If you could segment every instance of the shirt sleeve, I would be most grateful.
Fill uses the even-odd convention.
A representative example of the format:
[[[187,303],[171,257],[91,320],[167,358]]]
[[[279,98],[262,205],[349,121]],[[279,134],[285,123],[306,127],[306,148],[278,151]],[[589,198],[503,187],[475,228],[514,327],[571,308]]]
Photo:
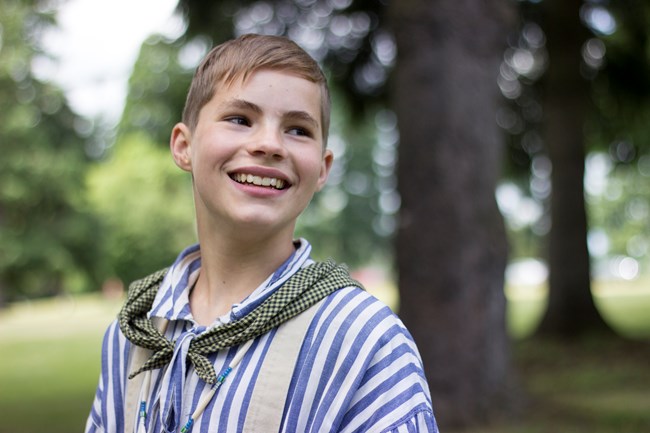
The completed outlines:
[[[418,350],[412,338],[400,320],[392,314],[386,316],[384,322],[392,323],[374,344],[375,351],[372,359],[369,363],[344,419],[342,432],[377,432],[386,433],[409,432],[438,433],[427,382]]]
[[[98,384],[89,415],[86,422],[85,433],[102,433],[112,431],[123,431],[123,385],[125,381],[125,359],[127,359],[126,340],[119,328],[116,320],[108,328],[104,336],[102,345],[101,368]]]
[[[428,410],[423,410],[418,412],[411,417],[391,427],[383,433],[413,433],[415,432],[438,433],[437,425],[433,413]]]
[[[437,432],[430,394],[420,355],[412,337],[399,318],[384,304],[366,292],[356,288],[340,289],[329,298],[316,318],[306,337],[307,350],[299,359],[300,373],[294,385],[283,431],[312,431],[338,433]]]

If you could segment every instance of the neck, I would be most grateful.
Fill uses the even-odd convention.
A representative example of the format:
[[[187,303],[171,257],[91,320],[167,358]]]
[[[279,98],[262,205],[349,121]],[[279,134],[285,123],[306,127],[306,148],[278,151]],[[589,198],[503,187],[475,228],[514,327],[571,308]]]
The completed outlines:
[[[230,231],[228,235],[224,235],[225,229],[217,233],[199,228],[199,239],[201,246],[201,270],[195,286],[190,296],[190,307],[195,320],[202,325],[208,325],[230,310],[233,304],[240,302],[248,296],[274,271],[294,252],[292,233],[272,235],[266,237],[254,236],[231,235],[242,231]]]

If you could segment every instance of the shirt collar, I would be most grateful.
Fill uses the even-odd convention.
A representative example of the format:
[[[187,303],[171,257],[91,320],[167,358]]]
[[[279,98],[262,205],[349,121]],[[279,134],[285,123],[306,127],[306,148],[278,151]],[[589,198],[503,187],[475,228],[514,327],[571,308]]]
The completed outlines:
[[[189,304],[189,294],[198,277],[201,265],[200,245],[195,244],[182,251],[166,275],[160,287],[147,317],[162,317],[168,320],[192,320]],[[289,278],[301,268],[314,262],[310,259],[311,247],[310,243],[302,238],[294,242],[296,248],[293,254],[280,266],[246,298],[242,302],[234,304],[229,314],[217,320],[222,323],[242,318],[253,310],[263,302]]]

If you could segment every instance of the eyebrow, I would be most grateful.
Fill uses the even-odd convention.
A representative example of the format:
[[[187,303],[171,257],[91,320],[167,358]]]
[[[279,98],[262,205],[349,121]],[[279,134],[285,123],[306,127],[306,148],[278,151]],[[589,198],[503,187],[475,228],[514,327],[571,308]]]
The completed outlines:
[[[310,114],[304,111],[296,110],[295,111],[291,111],[284,113],[284,116],[289,119],[300,121],[304,121],[310,124],[312,128],[319,129],[319,124],[317,120],[313,118]]]
[[[313,128],[319,129],[319,122],[312,116],[308,112],[300,110],[292,110],[282,113],[283,117],[292,120],[308,122]],[[252,102],[236,98],[234,98],[225,102],[223,106],[230,109],[249,110],[258,113],[262,113],[262,108],[258,105]]]
[[[249,110],[253,111],[257,113],[261,113],[262,111],[261,107],[251,102],[245,100],[239,99],[234,98],[227,101],[223,104],[224,108],[228,108],[245,110]]]

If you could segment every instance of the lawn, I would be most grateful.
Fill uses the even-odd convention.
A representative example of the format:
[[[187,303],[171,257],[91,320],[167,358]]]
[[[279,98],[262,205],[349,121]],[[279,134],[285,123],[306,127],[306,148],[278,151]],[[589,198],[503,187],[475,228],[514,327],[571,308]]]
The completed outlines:
[[[119,300],[108,301],[97,296],[82,297],[23,303],[0,313],[0,399],[0,433],[49,433],[82,431],[94,394],[99,372],[101,341],[104,329],[119,309]]]
[[[650,307],[650,280],[633,283],[595,284],[596,304],[603,315],[616,330],[626,336],[627,340],[587,340],[565,343],[527,338],[533,331],[544,310],[544,289],[537,287],[507,288],[509,329],[516,340],[514,347],[516,368],[523,391],[519,416],[497,424],[489,429],[474,429],[463,433],[601,433],[610,432],[637,433],[650,432]],[[82,431],[94,393],[99,370],[101,337],[105,328],[119,310],[120,300],[107,300],[96,294],[77,297],[19,304],[0,313],[0,433],[50,433]]]

